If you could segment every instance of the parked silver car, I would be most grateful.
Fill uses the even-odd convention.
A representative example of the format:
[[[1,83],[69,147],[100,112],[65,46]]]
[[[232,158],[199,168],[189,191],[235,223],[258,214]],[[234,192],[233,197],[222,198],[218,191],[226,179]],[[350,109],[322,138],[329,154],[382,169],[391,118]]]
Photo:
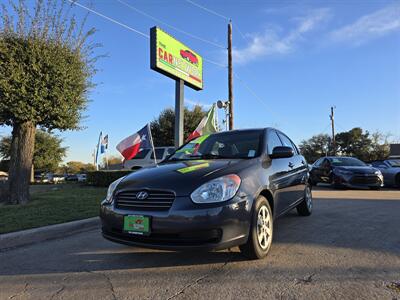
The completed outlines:
[[[144,149],[138,153],[133,159],[125,161],[123,164],[123,169],[130,170],[134,170],[139,169],[145,167],[153,166],[155,164],[153,151],[149,149]],[[155,147],[156,159],[157,162],[164,160],[167,156],[171,154],[175,151],[175,147]]]
[[[376,168],[380,170],[384,178],[384,182],[385,186],[395,186],[400,187],[400,159],[386,159],[388,160],[376,161],[371,162],[371,165]]]

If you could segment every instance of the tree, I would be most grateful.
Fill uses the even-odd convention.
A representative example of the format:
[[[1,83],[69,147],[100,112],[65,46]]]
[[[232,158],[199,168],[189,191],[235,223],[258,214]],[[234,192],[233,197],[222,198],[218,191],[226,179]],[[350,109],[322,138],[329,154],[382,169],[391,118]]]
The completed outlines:
[[[50,172],[54,172],[62,161],[66,154],[67,148],[60,146],[63,140],[59,137],[50,133],[48,133],[42,130],[36,130],[35,136],[33,160],[33,165],[36,171],[37,170]],[[4,159],[8,160],[11,156],[11,146],[12,136],[5,136],[0,141],[0,156]]]
[[[151,129],[154,142],[155,146],[170,146],[174,145],[174,135],[175,113],[172,108],[167,108],[162,111],[158,117],[158,118],[151,122]],[[189,110],[186,106],[184,112],[184,138],[187,138],[196,128],[202,119],[208,112],[203,111],[202,106],[196,105],[193,110]]]
[[[66,165],[61,166],[59,171],[60,173],[71,174],[83,173],[85,172],[97,170],[93,164],[80,162],[81,161],[70,161],[65,164]]]
[[[389,154],[389,147],[388,136],[378,132],[371,134],[367,131],[363,131],[361,128],[357,127],[348,131],[337,133],[335,137],[337,148],[337,154],[339,155],[356,157],[364,161],[378,160],[387,158]],[[318,134],[307,140],[303,140],[299,146],[301,152],[309,162],[313,162],[322,156],[329,155],[333,153],[331,138],[326,134]]]
[[[30,13],[29,8],[25,0],[10,0],[12,13],[8,11],[6,6],[2,5],[0,28],[0,125],[12,126],[11,155],[9,174],[9,202],[15,204],[29,202],[29,182],[34,150],[36,126],[49,130],[58,129],[62,131],[67,130],[79,129],[79,123],[87,104],[88,91],[93,86],[91,79],[95,72],[94,63],[98,57],[93,57],[93,49],[99,45],[89,42],[89,38],[94,33],[95,29],[84,30],[84,21],[79,24],[78,20],[72,16],[66,0],[61,1],[53,0],[36,0],[33,14]]]
[[[306,159],[310,163],[315,161],[321,157],[330,154],[332,150],[331,139],[328,134],[320,134],[314,136],[307,140],[303,140],[300,144],[299,147],[302,154]]]
[[[362,160],[367,160],[371,145],[372,141],[371,141],[369,132],[367,131],[364,132],[361,128],[357,127],[346,132],[342,132],[335,135],[338,153],[348,156],[352,156],[357,157]]]

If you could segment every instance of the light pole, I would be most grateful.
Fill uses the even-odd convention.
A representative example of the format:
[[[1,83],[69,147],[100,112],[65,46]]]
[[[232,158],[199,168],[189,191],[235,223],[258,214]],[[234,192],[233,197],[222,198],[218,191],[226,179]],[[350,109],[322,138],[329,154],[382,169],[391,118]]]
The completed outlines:
[[[217,103],[217,107],[220,109],[224,109],[225,115],[225,120],[222,122],[225,123],[226,129],[228,132],[230,129],[230,122],[231,118],[230,111],[230,101],[228,100],[224,101],[222,100],[218,100]]]

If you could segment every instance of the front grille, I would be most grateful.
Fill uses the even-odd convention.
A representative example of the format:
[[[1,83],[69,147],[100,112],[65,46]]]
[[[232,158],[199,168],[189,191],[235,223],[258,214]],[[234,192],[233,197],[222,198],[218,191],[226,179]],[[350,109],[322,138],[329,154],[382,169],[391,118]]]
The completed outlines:
[[[379,184],[380,182],[379,178],[375,175],[359,176],[355,175],[351,180],[351,183],[354,184],[366,184],[364,185],[373,184]]]
[[[128,210],[149,211],[165,211],[169,210],[172,205],[175,198],[175,194],[171,191],[151,190],[136,190],[134,191],[123,191],[116,194],[115,198],[115,202],[116,208]],[[138,193],[143,191],[145,191],[148,193],[148,197],[145,199],[139,199],[136,197]]]

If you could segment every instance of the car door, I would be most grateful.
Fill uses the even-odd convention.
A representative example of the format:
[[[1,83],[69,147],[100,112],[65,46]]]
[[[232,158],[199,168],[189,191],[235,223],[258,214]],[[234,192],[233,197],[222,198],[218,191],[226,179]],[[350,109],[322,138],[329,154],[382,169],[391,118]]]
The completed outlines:
[[[325,183],[331,183],[332,179],[332,173],[331,168],[332,168],[330,160],[327,158],[325,158],[318,169],[319,171],[320,182]]]
[[[281,140],[283,145],[292,148],[294,153],[294,157],[288,158],[288,165],[289,169],[288,172],[290,195],[290,200],[288,204],[291,205],[304,197],[305,184],[306,184],[308,177],[308,170],[306,162],[303,156],[299,152],[297,148],[291,140],[286,135],[281,132],[278,132],[278,135]]]
[[[320,168],[322,161],[323,163],[324,158],[321,158],[314,162],[315,163],[311,166],[310,175],[312,182],[316,184],[317,183],[321,182],[321,177]]]
[[[269,178],[270,184],[271,189],[274,190],[274,207],[275,215],[277,216],[284,212],[290,204],[292,200],[289,171],[290,172],[289,162],[290,162],[289,158],[275,158],[271,160],[271,164],[268,169],[272,170]],[[276,130],[271,129],[267,131],[267,154],[271,155],[274,148],[278,146],[283,146]]]

